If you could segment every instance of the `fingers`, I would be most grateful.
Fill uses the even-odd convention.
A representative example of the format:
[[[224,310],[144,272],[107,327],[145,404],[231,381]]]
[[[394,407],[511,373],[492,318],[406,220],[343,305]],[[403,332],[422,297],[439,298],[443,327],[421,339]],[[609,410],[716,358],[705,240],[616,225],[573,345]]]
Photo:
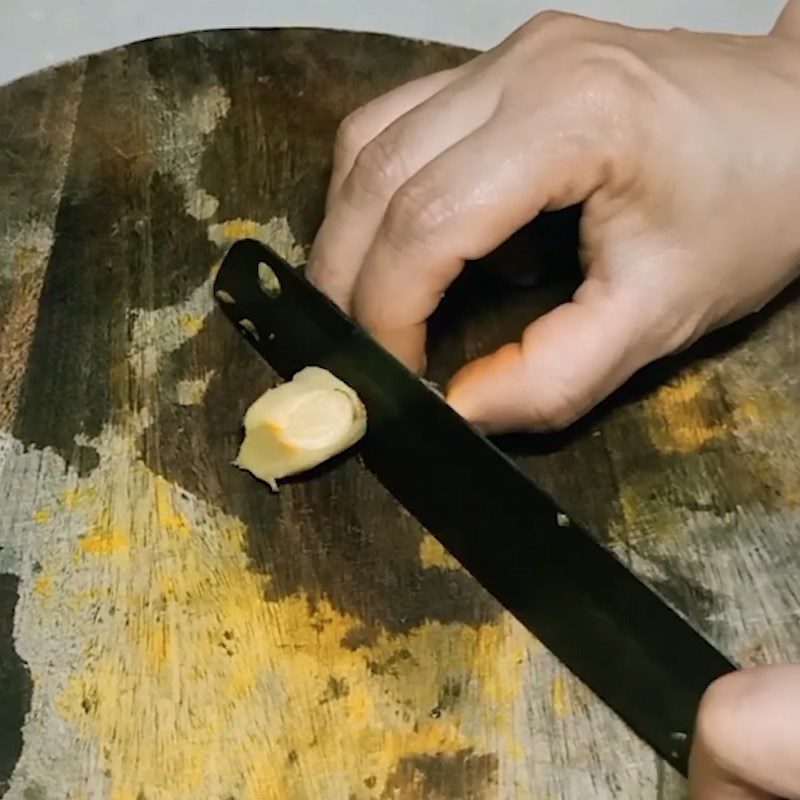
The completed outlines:
[[[436,94],[454,80],[461,73],[460,68],[437,72],[409,82],[377,98],[350,114],[342,123],[337,134],[334,152],[334,163],[327,196],[327,206],[332,203],[353,166],[358,155],[364,147],[386,129],[389,125],[415,107]]]
[[[437,306],[442,294],[463,267],[464,261],[479,258],[490,252],[543,209],[567,206],[587,197],[603,180],[603,161],[597,150],[577,137],[564,136],[563,131],[549,131],[545,121],[533,118],[530,126],[508,125],[499,114],[421,169],[393,195],[365,256],[352,299],[355,317],[397,356],[402,356],[409,367],[417,369],[423,360],[424,322]]]
[[[644,342],[645,318],[634,306],[590,279],[580,289],[573,300],[535,321],[525,332],[521,342],[507,345],[492,355],[477,360],[466,366],[454,377],[448,390],[448,402],[463,416],[488,433],[515,431],[538,431],[564,428],[588,411],[652,358]]]
[[[800,0],[790,0],[784,8],[772,30],[771,34],[775,36],[781,36],[793,39],[800,38]]]
[[[700,708],[690,764],[689,788],[691,800],[762,800],[778,797],[794,800],[800,797],[800,713],[800,665],[782,665],[735,673],[718,680],[706,694]]]
[[[497,102],[497,89],[492,83],[453,80],[439,92],[392,123],[360,151],[332,201],[312,248],[308,271],[310,280],[348,312],[355,280],[390,202],[397,189],[443,151],[484,123],[492,114]]]

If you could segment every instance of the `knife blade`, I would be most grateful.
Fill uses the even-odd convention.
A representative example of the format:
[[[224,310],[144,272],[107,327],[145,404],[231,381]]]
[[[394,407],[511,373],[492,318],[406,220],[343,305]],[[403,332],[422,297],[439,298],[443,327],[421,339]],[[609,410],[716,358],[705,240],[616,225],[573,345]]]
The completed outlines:
[[[556,504],[499,449],[453,411],[439,395],[397,361],[305,279],[300,268],[292,267],[259,241],[242,240],[229,250],[214,281],[215,294],[226,316],[279,375],[287,379],[306,366],[320,366],[354,388],[367,408],[368,431],[360,446],[366,466],[388,490],[453,555],[470,574],[655,751],[685,776],[695,719],[702,693],[716,679],[737,667],[585,530],[570,521],[566,526]]]

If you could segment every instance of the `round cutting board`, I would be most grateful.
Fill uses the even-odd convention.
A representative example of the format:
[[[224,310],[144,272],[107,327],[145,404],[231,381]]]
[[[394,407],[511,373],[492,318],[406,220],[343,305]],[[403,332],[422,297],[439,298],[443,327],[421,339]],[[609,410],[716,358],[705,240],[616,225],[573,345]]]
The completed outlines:
[[[469,577],[353,458],[284,487],[277,496],[232,466],[243,410],[275,379],[215,309],[209,285],[227,245],[244,236],[260,238],[293,262],[302,262],[319,223],[335,131],[345,114],[394,85],[465,60],[471,53],[444,46],[355,33],[289,30],[202,33],[129,46],[26,79],[0,90],[0,790],[10,800],[466,800],[674,797],[678,779]],[[798,305],[790,296],[742,337],[650,373],[567,436],[506,442],[527,471],[732,656],[748,662],[800,655],[800,637],[793,636],[800,531]],[[509,337],[568,290],[567,284],[513,292],[477,277],[454,293],[436,333],[430,360],[435,378]]]

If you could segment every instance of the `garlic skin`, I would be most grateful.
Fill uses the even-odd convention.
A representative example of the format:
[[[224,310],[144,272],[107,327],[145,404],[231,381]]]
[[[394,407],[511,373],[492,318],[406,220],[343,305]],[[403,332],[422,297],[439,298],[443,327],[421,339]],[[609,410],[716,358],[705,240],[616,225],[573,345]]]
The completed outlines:
[[[327,371],[318,367],[307,367],[296,374],[291,381],[267,391],[251,405],[244,417],[245,436],[234,465],[268,484],[277,492],[277,480],[309,470],[352,446],[364,436],[367,426],[366,409],[354,390]]]

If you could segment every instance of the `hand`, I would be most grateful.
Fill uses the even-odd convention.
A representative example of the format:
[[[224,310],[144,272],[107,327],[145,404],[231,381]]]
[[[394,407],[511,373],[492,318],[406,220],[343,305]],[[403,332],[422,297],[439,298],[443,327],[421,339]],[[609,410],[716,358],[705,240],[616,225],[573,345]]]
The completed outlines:
[[[769,667],[732,674],[721,679],[708,691],[701,705],[690,766],[690,800],[766,800],[779,797],[789,800],[800,800],[800,665]]]
[[[536,214],[585,201],[581,232],[585,280],[571,301],[532,323],[521,340],[466,366],[453,378],[447,398],[458,411],[488,431],[561,428],[582,415],[647,363],[687,346],[708,331],[759,309],[797,276],[800,259],[800,13],[794,0],[770,36],[746,37],[638,30],[552,13],[537,16],[500,45],[459,68],[435,74],[396,89],[352,114],[340,128],[325,219],[312,249],[309,278],[413,369],[423,371],[427,319],[466,261],[487,255]]]

